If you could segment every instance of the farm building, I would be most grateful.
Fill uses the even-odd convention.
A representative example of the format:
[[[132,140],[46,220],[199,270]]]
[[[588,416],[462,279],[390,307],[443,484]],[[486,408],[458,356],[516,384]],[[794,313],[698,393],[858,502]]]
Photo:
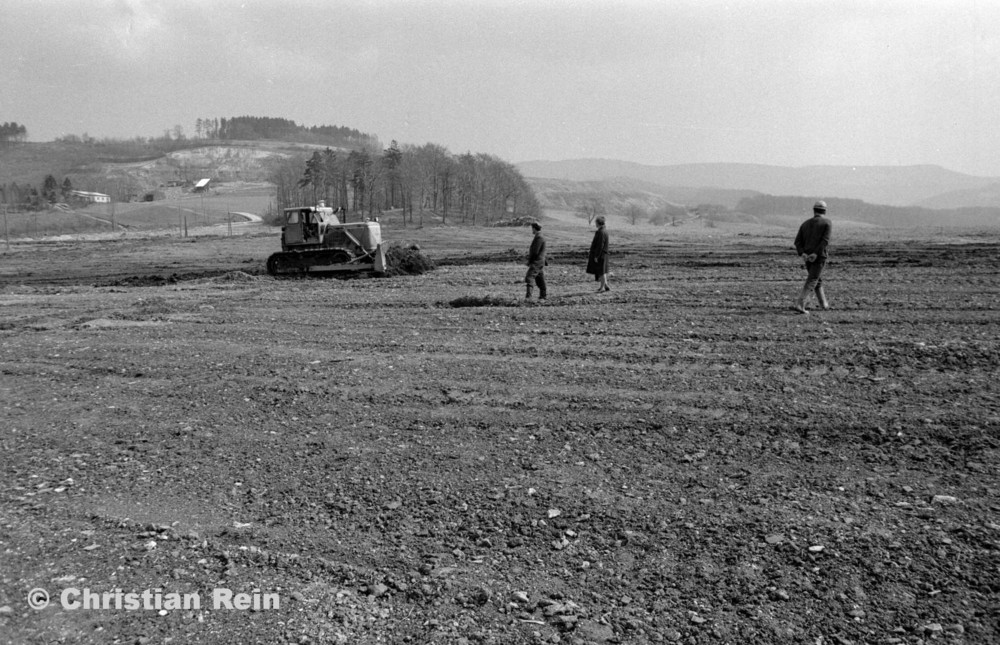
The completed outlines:
[[[111,200],[109,195],[93,192],[74,190],[71,193],[73,196],[92,203],[110,203]]]
[[[207,190],[208,186],[210,182],[210,178],[203,178],[198,181],[193,188],[193,192],[201,192]]]

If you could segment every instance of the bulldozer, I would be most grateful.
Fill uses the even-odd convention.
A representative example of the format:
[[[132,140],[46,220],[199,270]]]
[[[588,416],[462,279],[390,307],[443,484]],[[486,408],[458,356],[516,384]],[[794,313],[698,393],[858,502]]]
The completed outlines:
[[[284,222],[281,231],[281,252],[274,253],[267,260],[266,267],[269,274],[274,276],[295,273],[341,271],[384,273],[386,269],[386,258],[381,239],[381,225],[376,221],[366,221],[342,223],[338,217],[343,215],[343,208],[334,209],[321,202],[316,206],[287,208],[283,210]]]

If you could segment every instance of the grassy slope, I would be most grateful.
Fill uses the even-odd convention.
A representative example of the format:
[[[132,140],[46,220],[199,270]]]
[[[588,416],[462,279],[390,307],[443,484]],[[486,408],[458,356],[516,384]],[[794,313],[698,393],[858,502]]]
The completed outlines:
[[[227,223],[231,213],[264,214],[273,199],[271,187],[265,184],[250,184],[237,187],[223,186],[218,190],[201,195],[186,194],[181,199],[151,202],[116,203],[113,209],[107,204],[95,204],[69,212],[52,210],[35,213],[7,213],[6,218],[6,234],[11,238],[41,238],[54,236],[111,232],[113,219],[117,231],[149,231],[171,229],[178,230],[186,224],[190,227]],[[246,221],[243,217],[232,215],[233,222]]]
[[[52,142],[19,144],[0,148],[0,184],[15,182],[19,184],[27,183],[37,187],[41,185],[45,176],[51,174],[60,180],[67,175],[79,174],[85,172],[95,164],[108,162],[131,163],[158,158],[168,150],[144,145],[115,145],[97,144],[89,145]]]

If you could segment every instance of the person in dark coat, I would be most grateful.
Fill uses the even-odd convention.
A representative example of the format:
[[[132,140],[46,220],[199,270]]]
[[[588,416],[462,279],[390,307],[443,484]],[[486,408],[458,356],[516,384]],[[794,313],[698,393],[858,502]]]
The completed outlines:
[[[532,281],[539,287],[539,300],[546,300],[547,293],[544,270],[547,263],[546,254],[546,243],[540,232],[542,227],[537,223],[531,224],[534,235],[529,251],[527,263],[528,267],[525,277],[526,287],[526,299],[532,299]]]
[[[828,247],[831,237],[832,225],[829,219],[825,218],[827,208],[825,201],[817,201],[814,205],[812,218],[802,223],[795,239],[794,244],[799,257],[804,256],[807,273],[807,279],[793,307],[795,311],[801,314],[807,314],[805,307],[805,302],[810,292],[814,292],[821,308],[825,310],[830,308],[823,287],[821,275],[828,257]]]
[[[586,272],[595,276],[595,280],[600,282],[598,293],[610,290],[607,279],[608,271],[608,253],[609,237],[605,227],[605,219],[602,215],[596,218],[597,229],[590,248]]]

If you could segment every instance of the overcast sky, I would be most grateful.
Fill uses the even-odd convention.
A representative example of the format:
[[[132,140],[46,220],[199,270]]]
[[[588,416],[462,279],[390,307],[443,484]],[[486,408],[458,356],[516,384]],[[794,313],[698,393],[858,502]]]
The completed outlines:
[[[402,143],[443,145],[454,153],[485,152],[513,161],[599,157],[657,165],[702,162],[739,162],[794,166],[935,164],[970,174],[1000,176],[1000,0],[815,0],[487,0],[242,0],[0,0],[0,120],[25,124],[31,141],[46,141],[66,133],[105,137],[157,136],[179,124],[192,136],[196,119],[246,115],[288,118],[304,125],[342,125]]]

